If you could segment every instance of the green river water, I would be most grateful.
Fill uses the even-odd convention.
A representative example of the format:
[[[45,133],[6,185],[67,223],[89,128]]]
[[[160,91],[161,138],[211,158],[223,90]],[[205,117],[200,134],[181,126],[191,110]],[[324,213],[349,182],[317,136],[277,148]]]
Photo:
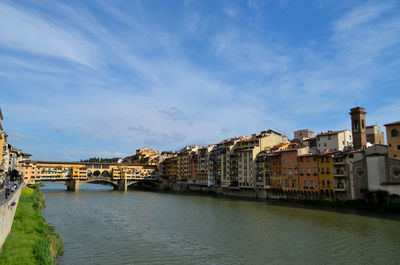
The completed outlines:
[[[51,183],[42,189],[45,195],[46,207],[43,213],[48,222],[56,226],[56,230],[61,236],[65,245],[65,255],[59,258],[59,264],[97,264],[253,264],[400,264],[400,222],[390,219],[329,211],[285,206],[274,203],[235,200],[231,199],[202,196],[194,196],[138,191],[114,192],[110,186],[85,184],[79,192],[67,192],[64,185]]]

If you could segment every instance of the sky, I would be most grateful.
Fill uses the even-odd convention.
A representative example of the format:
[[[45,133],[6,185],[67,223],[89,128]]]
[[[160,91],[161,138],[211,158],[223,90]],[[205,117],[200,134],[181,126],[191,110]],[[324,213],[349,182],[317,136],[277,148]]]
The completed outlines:
[[[400,120],[400,1],[246,0],[231,1],[201,0],[58,1],[18,1],[0,0],[0,106],[4,115],[3,126],[10,143],[33,155],[33,160],[51,160],[74,161],[91,157],[121,157],[133,154],[137,148],[146,147],[158,150],[177,150],[189,144],[208,145],[229,138],[272,129],[293,138],[293,130],[309,128],[317,133],[329,130],[350,129],[349,108],[362,105],[367,111],[367,125],[379,124],[384,129],[383,124]]]

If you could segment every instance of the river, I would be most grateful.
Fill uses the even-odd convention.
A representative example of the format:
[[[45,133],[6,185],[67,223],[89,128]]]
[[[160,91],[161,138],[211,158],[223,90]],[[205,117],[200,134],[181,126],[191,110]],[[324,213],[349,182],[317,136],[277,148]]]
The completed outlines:
[[[56,226],[56,231],[60,234],[65,245],[65,255],[59,258],[59,264],[97,264],[229,264],[400,264],[400,222],[395,220],[322,210],[286,206],[264,202],[236,200],[203,196],[195,196],[139,191],[115,192],[108,186],[86,184],[81,187],[79,192],[67,192],[63,184],[49,183],[41,190],[45,193],[46,207],[43,213],[48,222]]]

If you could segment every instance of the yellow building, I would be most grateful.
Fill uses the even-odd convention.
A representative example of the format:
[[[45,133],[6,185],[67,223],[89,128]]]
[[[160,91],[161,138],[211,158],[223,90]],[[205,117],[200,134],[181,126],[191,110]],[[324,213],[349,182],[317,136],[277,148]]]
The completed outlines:
[[[319,191],[323,198],[326,199],[333,199],[334,178],[333,175],[333,154],[331,153],[327,153],[325,154],[321,154],[318,158],[318,167],[319,187]]]
[[[2,112],[0,107],[0,133],[3,131],[2,124],[3,117]]]
[[[189,171],[189,152],[187,151],[182,151],[178,153],[177,162],[177,178],[178,182],[187,182],[190,176]]]
[[[400,160],[400,121],[392,123],[386,124],[385,123],[386,130],[388,149],[388,157],[391,158],[395,159]]]
[[[7,134],[3,132],[2,122],[3,118],[1,108],[0,109],[0,180],[3,176],[3,171],[4,173],[3,166],[3,157],[4,147],[7,142]]]
[[[148,148],[141,148],[136,150],[136,154],[131,156],[126,157],[123,159],[123,163],[130,164],[139,164],[154,165],[158,165],[159,161],[159,155],[160,157],[159,151],[150,149]]]
[[[7,134],[3,132],[1,133],[0,134],[0,179],[3,175],[4,169],[3,165],[4,147],[7,143]]]

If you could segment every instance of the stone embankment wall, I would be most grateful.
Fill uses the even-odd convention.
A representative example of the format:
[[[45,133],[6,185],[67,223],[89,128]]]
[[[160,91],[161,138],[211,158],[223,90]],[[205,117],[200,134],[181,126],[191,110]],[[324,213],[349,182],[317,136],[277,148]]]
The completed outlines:
[[[199,192],[210,193],[223,196],[238,197],[260,199],[279,199],[284,197],[280,194],[274,194],[270,192],[263,190],[259,190],[247,189],[249,190],[241,189],[242,190],[236,189],[230,189],[213,186],[207,187],[209,186],[205,186],[186,184],[182,184],[169,182],[165,181],[160,184],[159,189],[162,191],[167,191],[167,190],[175,192]]]
[[[22,185],[18,187],[18,189],[13,193],[11,193],[11,196],[6,200],[5,200],[1,197],[0,204],[0,251],[7,237],[11,230],[15,213],[18,203],[22,188],[23,185]],[[1,195],[4,196],[4,192],[2,192]]]
[[[205,186],[186,184],[187,183],[182,184],[165,181],[160,183],[159,187],[158,187],[160,191],[185,192],[200,192],[216,194],[217,195],[233,197],[244,198],[272,200],[283,199],[306,200],[313,200],[322,199],[316,194],[309,194],[297,192],[288,192],[276,191],[260,189],[234,189],[224,188],[212,186],[211,187]],[[333,199],[328,198],[329,201]]]

